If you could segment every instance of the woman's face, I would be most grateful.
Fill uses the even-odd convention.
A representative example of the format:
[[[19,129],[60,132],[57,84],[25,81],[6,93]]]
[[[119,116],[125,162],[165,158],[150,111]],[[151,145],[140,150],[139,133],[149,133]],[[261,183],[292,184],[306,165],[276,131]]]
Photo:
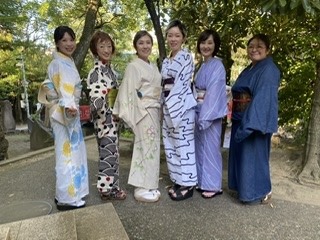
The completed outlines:
[[[215,43],[212,35],[210,35],[205,41],[201,42],[199,46],[200,52],[204,59],[206,61],[211,58],[213,53],[215,49]]]
[[[253,65],[262,60],[266,58],[269,52],[269,50],[267,50],[267,48],[265,44],[262,40],[256,39],[254,39],[248,44],[247,49],[247,53],[249,58],[252,62]]]
[[[75,51],[76,45],[75,39],[74,39],[66,32],[61,40],[58,41],[56,45],[59,52],[60,52],[65,55],[69,57],[71,57],[74,51]]]
[[[144,37],[139,38],[137,42],[135,47],[137,52],[138,57],[143,60],[147,62],[148,62],[148,57],[150,56],[152,49],[152,42],[151,38],[147,35],[142,36]]]
[[[105,63],[110,63],[111,60],[113,55],[113,49],[111,41],[107,40],[103,41],[99,40],[97,43],[97,44],[96,48],[99,59],[101,61]]]
[[[178,27],[173,27],[169,29],[167,33],[167,38],[166,36],[167,43],[172,52],[173,57],[178,51],[180,51],[185,40],[182,33]]]

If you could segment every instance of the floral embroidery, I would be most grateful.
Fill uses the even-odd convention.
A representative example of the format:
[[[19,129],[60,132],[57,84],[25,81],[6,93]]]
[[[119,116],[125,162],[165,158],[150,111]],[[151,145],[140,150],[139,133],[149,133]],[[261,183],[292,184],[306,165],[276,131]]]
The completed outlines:
[[[67,140],[66,140],[63,145],[63,154],[64,156],[69,157],[71,156],[71,149],[70,142]]]

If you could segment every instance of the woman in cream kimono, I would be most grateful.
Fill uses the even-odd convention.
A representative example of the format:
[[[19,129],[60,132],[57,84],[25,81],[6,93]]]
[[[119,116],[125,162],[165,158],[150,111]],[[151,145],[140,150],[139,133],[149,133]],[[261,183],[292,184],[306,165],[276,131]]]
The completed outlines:
[[[58,98],[50,110],[50,122],[53,130],[55,146],[56,164],[56,193],[55,200],[58,210],[67,210],[85,206],[85,201],[82,199],[89,193],[88,182],[88,173],[86,148],[83,136],[80,122],[79,105],[79,101],[82,89],[79,74],[72,58],[72,54],[76,48],[75,35],[72,29],[66,26],[59,26],[54,33],[54,38],[57,50],[53,55],[54,58],[48,67],[48,73],[49,79],[53,82]]]
[[[154,202],[158,201],[160,197],[160,193],[157,189],[159,180],[160,154],[160,103],[161,81],[161,76],[156,66],[150,63],[148,58],[151,53],[153,42],[151,35],[145,31],[140,31],[136,33],[133,42],[134,48],[136,49],[138,58],[134,60],[127,66],[123,80],[119,90],[114,109],[114,114],[117,114],[128,124],[135,134],[134,147],[128,183],[136,187],[134,191],[134,196],[136,200],[146,202]]]

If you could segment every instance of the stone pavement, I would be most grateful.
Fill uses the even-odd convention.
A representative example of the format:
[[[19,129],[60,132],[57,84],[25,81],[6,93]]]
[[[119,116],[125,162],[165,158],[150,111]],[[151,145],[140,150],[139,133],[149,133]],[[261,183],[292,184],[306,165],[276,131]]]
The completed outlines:
[[[170,183],[163,154],[161,160],[160,184],[159,189],[162,194],[160,201],[156,203],[146,203],[136,202],[133,197],[133,187],[126,183],[130,165],[131,151],[131,142],[125,141],[120,142],[121,155],[120,164],[120,178],[122,186],[128,193],[127,199],[123,201],[101,201],[95,187],[97,168],[97,146],[94,138],[90,137],[86,140],[90,180],[90,194],[87,200],[87,210],[91,207],[108,207],[111,202],[127,234],[130,239],[154,240],[159,239],[199,239],[203,240],[210,239],[222,239],[243,240],[252,239],[311,240],[320,239],[320,207],[311,205],[288,202],[274,196],[272,205],[257,205],[249,206],[239,203],[232,192],[228,191],[226,180],[226,161],[224,165],[224,173],[223,180],[224,194],[212,199],[203,199],[198,192],[194,192],[193,198],[179,202],[172,201],[166,193],[166,188]],[[53,205],[51,216],[58,213],[53,201],[55,188],[54,160],[53,149],[49,148],[42,151],[24,154],[25,156],[0,162],[0,208],[16,203],[31,201],[45,201]],[[223,150],[224,159],[227,159],[227,151]],[[99,222],[100,217],[97,216],[95,223]],[[56,239],[66,239],[63,235]],[[106,236],[98,239],[111,239]]]

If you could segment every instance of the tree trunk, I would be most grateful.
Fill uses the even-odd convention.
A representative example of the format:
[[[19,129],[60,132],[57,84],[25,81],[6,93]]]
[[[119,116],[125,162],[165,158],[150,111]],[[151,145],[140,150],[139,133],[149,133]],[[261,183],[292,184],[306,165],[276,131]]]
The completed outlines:
[[[84,26],[83,31],[76,49],[73,55],[75,63],[77,67],[77,68],[79,72],[83,64],[89,48],[90,41],[95,29],[96,21],[96,17],[98,10],[101,5],[101,0],[89,0],[88,3],[88,8],[86,13],[85,22]]]
[[[320,184],[320,147],[319,149],[320,143],[320,127],[319,123],[320,115],[320,60],[318,60],[316,65],[317,71],[317,77],[314,91],[313,100],[310,119],[309,121],[308,132],[305,154],[303,169],[302,170],[298,177],[300,182],[311,183],[315,183]]]
[[[159,52],[158,67],[161,69],[162,62],[166,55],[165,41],[163,36],[161,27],[160,22],[160,18],[156,11],[154,3],[154,1],[150,0],[144,0],[145,3],[151,18],[154,28],[157,39]]]

